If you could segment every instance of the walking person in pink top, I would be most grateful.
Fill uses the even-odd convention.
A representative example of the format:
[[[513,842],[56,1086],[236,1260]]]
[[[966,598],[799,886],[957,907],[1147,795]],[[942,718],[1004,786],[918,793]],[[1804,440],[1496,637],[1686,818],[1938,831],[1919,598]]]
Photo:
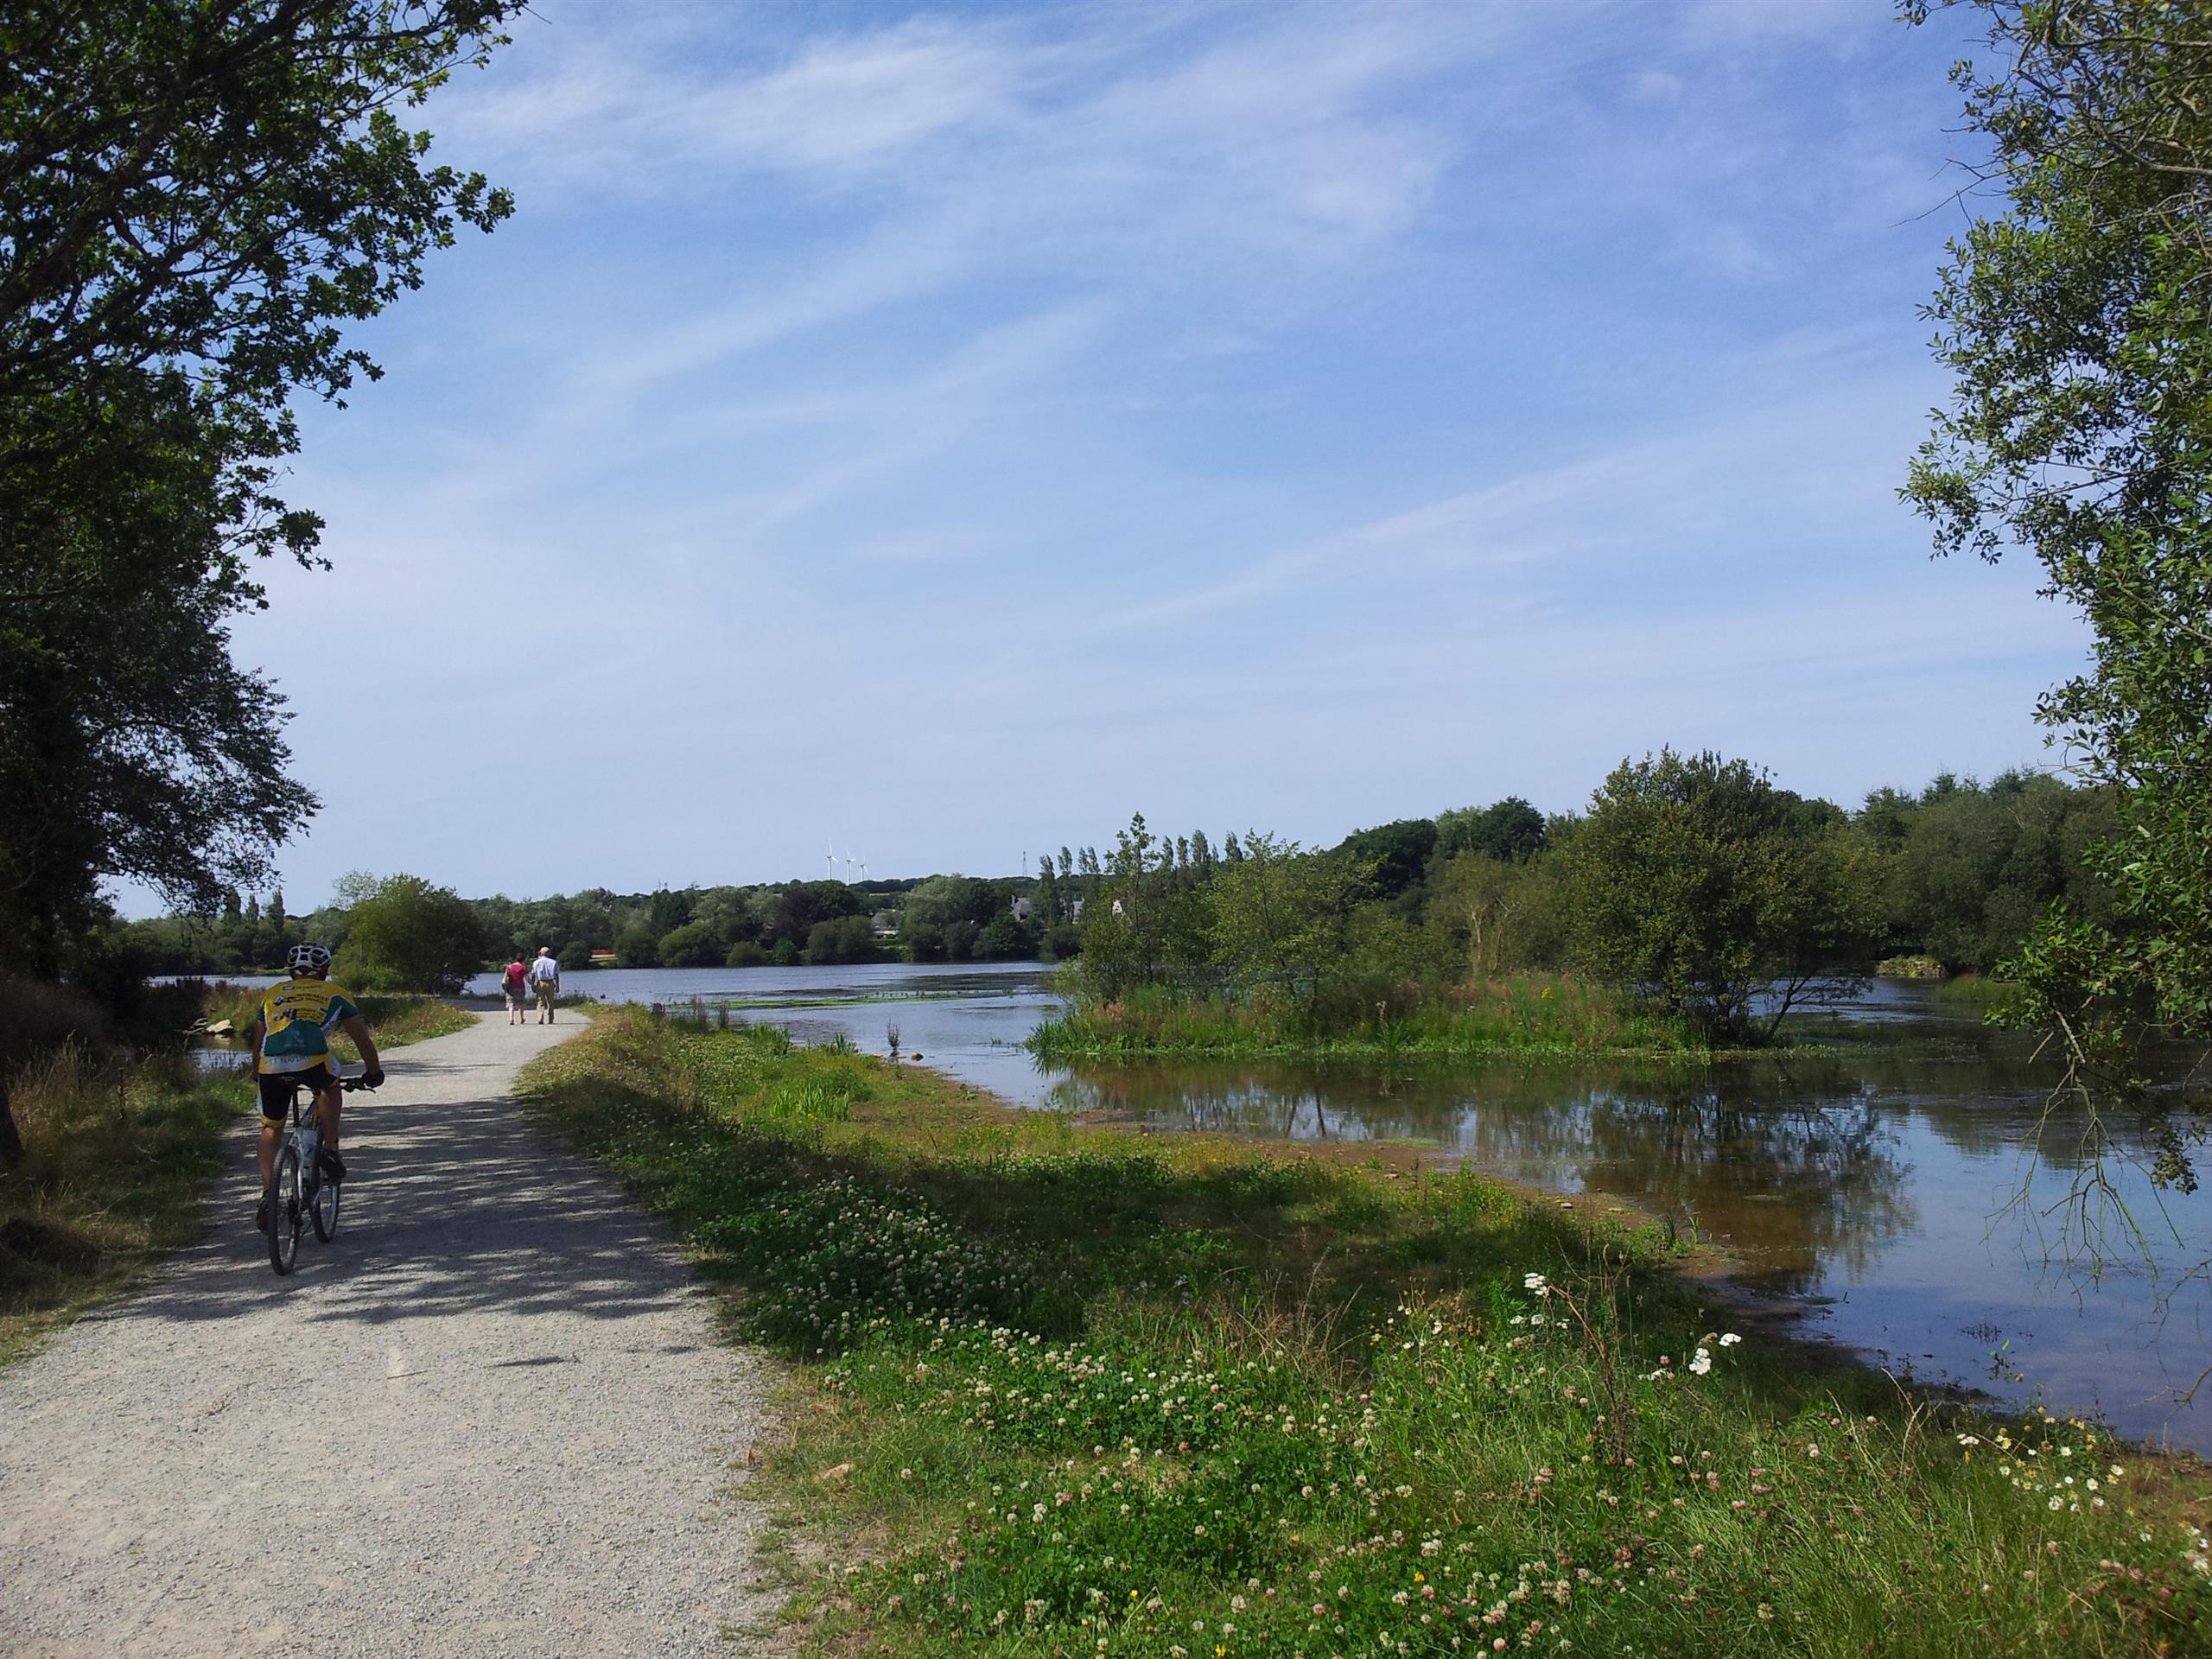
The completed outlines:
[[[501,983],[511,1025],[524,1023],[528,992],[528,969],[518,956],[502,970]]]

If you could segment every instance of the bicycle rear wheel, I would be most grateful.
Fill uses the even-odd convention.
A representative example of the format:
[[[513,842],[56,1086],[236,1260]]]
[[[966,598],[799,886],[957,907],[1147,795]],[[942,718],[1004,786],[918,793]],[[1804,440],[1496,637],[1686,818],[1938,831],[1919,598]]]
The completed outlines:
[[[309,1213],[318,1241],[330,1243],[337,1230],[341,1184],[330,1179],[327,1173],[318,1172],[315,1186],[308,1205]]]
[[[268,1194],[269,1210],[269,1249],[272,1267],[280,1276],[293,1271],[303,1222],[300,1163],[296,1146],[285,1145],[278,1152]]]

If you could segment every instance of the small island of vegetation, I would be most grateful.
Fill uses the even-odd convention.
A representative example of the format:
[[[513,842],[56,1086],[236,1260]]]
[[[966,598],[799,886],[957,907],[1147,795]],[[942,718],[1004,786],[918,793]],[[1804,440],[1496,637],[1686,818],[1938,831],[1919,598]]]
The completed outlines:
[[[1700,1054],[1775,1043],[1789,1015],[1847,993],[1889,960],[1917,952],[1936,969],[1986,970],[2011,952],[2051,902],[2094,903],[2080,849],[2110,823],[2105,799],[2047,777],[2009,773],[1986,786],[1946,777],[1917,795],[1882,789],[1854,813],[1787,791],[1744,760],[1667,752],[1618,767],[1583,814],[1545,817],[1520,798],[1363,831],[1322,852],[1265,836],[1155,838],[1140,817],[1119,836],[1084,904],[1081,958],[1063,976],[1071,1007],[1033,1039],[1039,1054],[1059,1060],[1177,1054],[1433,1055],[1610,1052]]]

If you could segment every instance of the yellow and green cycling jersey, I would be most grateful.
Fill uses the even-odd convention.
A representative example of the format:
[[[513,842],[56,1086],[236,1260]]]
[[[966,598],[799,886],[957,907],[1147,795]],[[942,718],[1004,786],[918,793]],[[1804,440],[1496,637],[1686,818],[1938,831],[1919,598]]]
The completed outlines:
[[[329,1063],[329,1036],[347,1020],[359,1016],[360,1009],[340,988],[318,978],[296,977],[270,989],[264,998],[260,1017],[266,1029],[258,1069],[264,1075],[302,1071]]]

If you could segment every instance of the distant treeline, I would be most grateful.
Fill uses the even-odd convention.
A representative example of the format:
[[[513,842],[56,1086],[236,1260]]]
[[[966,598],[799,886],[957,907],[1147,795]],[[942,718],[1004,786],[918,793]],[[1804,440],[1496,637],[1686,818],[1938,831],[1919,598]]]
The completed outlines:
[[[908,961],[1063,960],[1094,952],[1093,982],[1109,994],[1136,982],[1223,981],[1234,950],[1202,925],[1196,899],[1221,872],[1259,861],[1313,872],[1283,903],[1318,903],[1344,925],[1323,930],[1338,957],[1372,979],[1450,980],[1575,964],[1579,870],[1586,887],[1620,880],[1570,855],[1593,814],[1547,815],[1511,796],[1496,803],[1359,830],[1333,847],[1310,852],[1258,834],[1154,836],[1140,817],[1106,850],[1063,848],[1030,875],[988,880],[954,874],[855,883],[811,880],[620,893],[600,887],[529,901],[496,896],[462,901],[475,921],[482,960],[550,945],[572,969],[609,962],[630,967]],[[1820,842],[1849,877],[1848,914],[1830,930],[1824,965],[1863,967],[1888,956],[1927,956],[1949,971],[1987,971],[2005,958],[2054,899],[2101,915],[2102,893],[2082,866],[2082,850],[2114,825],[2107,796],[2044,775],[2009,772],[1987,783],[1944,774],[1920,791],[1881,788],[1853,811],[1758,782],[1758,809]],[[305,916],[290,912],[283,896],[230,895],[217,916],[163,918],[118,927],[117,944],[148,972],[219,975],[278,965],[289,944],[309,936],[342,945],[354,906],[384,884],[350,876],[332,904]]]
[[[906,959],[922,962],[1024,960],[1071,954],[1080,947],[1070,905],[1061,901],[1056,882],[1034,878],[983,880],[955,874],[858,883],[823,880],[627,893],[595,888],[537,899],[442,898],[467,907],[473,928],[448,913],[438,924],[446,934],[474,940],[473,953],[483,960],[551,947],[567,968],[739,966]],[[218,975],[276,967],[290,944],[311,937],[342,950],[353,931],[354,912],[365,893],[392,884],[349,876],[334,903],[304,916],[288,913],[281,892],[266,901],[232,893],[214,918],[175,916],[124,925],[116,933],[130,955],[150,973]],[[417,878],[391,878],[412,893]]]

